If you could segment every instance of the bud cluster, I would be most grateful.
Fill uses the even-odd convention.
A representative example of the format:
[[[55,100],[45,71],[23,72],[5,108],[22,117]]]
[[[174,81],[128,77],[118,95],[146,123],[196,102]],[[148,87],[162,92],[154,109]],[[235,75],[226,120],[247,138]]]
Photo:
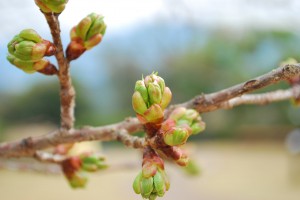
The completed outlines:
[[[43,11],[41,12],[48,13],[61,13],[65,8],[66,3],[67,5],[68,0],[35,0],[36,5]]]
[[[162,159],[151,149],[146,148],[144,154],[142,168],[142,170],[137,176],[134,181],[133,186],[135,193],[140,194],[141,194],[143,198],[147,198],[151,200],[155,200],[157,196],[162,197],[169,188],[170,184],[165,173],[164,168],[164,163]]]
[[[67,54],[67,59],[72,60],[76,59],[84,53],[85,51],[90,49],[100,43],[105,33],[106,29],[106,25],[104,22],[104,17],[95,13],[91,13],[86,17],[81,20],[78,25],[72,28],[70,34],[71,40],[70,44],[69,44],[66,52]]]
[[[85,187],[86,184],[88,179],[85,173],[86,172],[94,172],[103,169],[107,167],[104,163],[104,159],[105,158],[94,155],[87,154],[83,154],[79,156],[73,156],[64,160],[61,164],[63,172],[69,183],[72,188],[80,188]]]
[[[199,114],[196,110],[192,109],[187,109],[183,107],[178,107],[171,113],[169,117],[162,125],[161,131],[163,135],[164,142],[168,145],[172,146],[176,146],[185,144],[187,140],[190,135],[199,133],[205,129],[205,124],[201,119],[200,115]]]
[[[135,85],[135,91],[132,97],[132,103],[134,111],[135,111],[140,122],[144,124],[151,123],[162,123],[164,116],[164,110],[170,102],[172,97],[172,94],[169,88],[165,86],[164,80],[156,74],[152,73],[151,75],[147,76],[141,80],[138,80]]]
[[[25,29],[17,35],[9,42],[7,46],[9,54],[6,59],[12,64],[19,68],[28,73],[32,73],[37,71],[49,75],[56,74],[57,72],[56,68],[47,60],[42,57],[47,56],[51,56],[55,54],[56,50],[54,45],[50,42],[41,38],[35,30],[31,29]]]
[[[170,102],[172,97],[172,94],[169,88],[165,86],[164,80],[155,73],[153,73],[140,80],[138,80],[135,85],[134,93],[132,97],[132,105],[138,119],[143,124],[147,134],[146,139],[148,142],[149,146],[145,148],[143,164],[143,169],[136,178],[133,185],[134,190],[137,194],[141,194],[143,198],[155,199],[157,196],[161,197],[169,187],[169,183],[166,178],[163,165],[163,161],[157,154],[170,158],[180,166],[187,166],[189,162],[188,154],[184,150],[179,147],[185,143],[190,135],[199,133],[205,129],[205,124],[196,110],[179,107],[174,110],[164,122],[164,111]]]

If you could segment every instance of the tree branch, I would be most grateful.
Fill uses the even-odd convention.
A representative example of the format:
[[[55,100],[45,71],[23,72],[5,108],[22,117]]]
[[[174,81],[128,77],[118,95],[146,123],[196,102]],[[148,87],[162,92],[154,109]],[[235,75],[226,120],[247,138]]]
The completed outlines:
[[[231,99],[227,101],[220,104],[219,105],[218,109],[230,109],[237,106],[244,104],[250,104],[263,105],[275,102],[292,99],[298,97],[300,92],[300,87],[299,85],[290,89],[284,90],[278,90],[276,91],[259,94],[253,94],[245,95]]]
[[[95,140],[104,141],[118,140],[124,143],[125,145],[136,148],[141,148],[146,144],[142,139],[128,135],[143,130],[143,127],[136,118],[128,118],[125,120],[118,123],[100,127],[85,127],[81,129],[68,130],[60,129],[48,134],[32,138],[32,137],[27,138],[13,142],[4,143],[0,144],[0,157],[30,157],[34,156],[36,151],[56,146],[56,145]],[[187,102],[180,104],[171,106],[167,111],[167,114],[176,107],[182,106],[197,109],[200,113],[208,112],[223,108],[230,108],[242,104],[249,103],[254,104],[269,103],[275,101],[279,101],[294,97],[298,97],[300,93],[300,86],[284,91],[280,90],[272,93],[261,94],[261,96],[256,95],[246,96],[240,96],[247,93],[278,82],[282,80],[288,80],[293,77],[300,75],[300,67],[299,63],[294,65],[286,65],[283,67],[278,68],[266,74],[238,85],[214,93],[198,96]]]
[[[245,82],[223,90],[214,93],[203,95],[197,96],[189,101],[182,104],[176,105],[176,107],[181,106],[196,109],[199,113],[210,112],[220,108],[220,104],[221,104],[231,99],[253,91],[267,86],[278,82],[284,80],[289,80],[296,76],[300,76],[300,64],[288,64],[284,66],[275,69],[268,73]]]
[[[75,95],[75,91],[72,82],[69,70],[70,62],[65,58],[63,46],[61,41],[60,30],[58,15],[53,13],[43,13],[45,17],[50,28],[51,33],[53,40],[53,42],[56,47],[56,52],[55,56],[58,62],[59,70],[58,76],[60,84],[60,91],[61,113],[61,128],[66,130],[72,129],[74,125],[74,121]]]

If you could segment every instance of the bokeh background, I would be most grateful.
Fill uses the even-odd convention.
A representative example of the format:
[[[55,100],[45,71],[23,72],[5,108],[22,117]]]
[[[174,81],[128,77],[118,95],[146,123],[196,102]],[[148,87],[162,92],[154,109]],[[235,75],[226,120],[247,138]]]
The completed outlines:
[[[157,70],[174,93],[172,103],[184,102],[199,94],[214,92],[255,77],[278,67],[282,61],[292,57],[300,61],[300,18],[298,12],[300,8],[300,2],[296,0],[146,0],[103,0],[99,1],[87,0],[70,0],[60,18],[64,47],[69,44],[69,30],[90,12],[102,13],[108,26],[104,39],[100,45],[87,52],[79,59],[73,62],[71,72],[77,92],[76,105],[76,127],[87,125],[98,126],[117,122],[134,115],[131,105],[131,97],[135,81],[143,76]],[[200,176],[191,177],[178,167],[171,164],[166,165],[171,181],[171,188],[164,199],[176,199],[233,200],[242,199],[257,200],[298,199],[300,195],[300,162],[299,139],[300,111],[291,102],[287,101],[263,106],[242,106],[229,110],[221,110],[201,115],[207,124],[207,129],[201,134],[193,137],[187,148],[190,152],[191,156],[200,167]],[[26,28],[33,28],[46,39],[52,40],[44,18],[32,0],[0,1],[0,64],[0,140],[5,141],[20,138],[26,135],[37,135],[44,134],[59,127],[59,103],[57,78],[34,74],[29,75],[10,65],[6,59],[7,52],[6,45],[14,35]],[[127,163],[125,168],[92,175],[87,188],[83,191],[74,191],[70,189],[62,176],[50,175],[43,173],[0,171],[0,191],[1,199],[56,199],[60,198],[73,199],[141,199],[131,190],[131,184],[139,169],[140,155],[137,151],[128,149],[117,143],[105,143],[99,146],[107,156],[109,163],[122,166]],[[259,91],[260,92],[289,87],[285,82]]]

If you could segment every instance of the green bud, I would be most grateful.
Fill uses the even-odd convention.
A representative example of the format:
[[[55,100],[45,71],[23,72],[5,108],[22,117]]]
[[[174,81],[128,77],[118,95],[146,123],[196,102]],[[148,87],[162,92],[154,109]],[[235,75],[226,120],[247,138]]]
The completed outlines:
[[[199,121],[201,122],[197,122],[191,125],[192,133],[192,134],[196,134],[205,130],[206,125],[205,124],[203,121]]]
[[[159,123],[163,120],[164,112],[163,112],[171,100],[172,95],[170,89],[167,87],[165,87],[165,83],[162,78],[153,73],[153,74],[147,76],[141,80],[137,81],[135,85],[135,91],[133,95],[132,102],[134,110],[138,114],[138,118],[143,124],[148,123]]]
[[[162,110],[160,106],[157,104],[153,104],[150,108],[146,110],[143,114],[144,119],[148,122],[151,123],[161,122],[163,119],[163,115],[164,115]]]
[[[82,169],[86,171],[92,172],[97,171],[101,169],[107,168],[107,165],[104,164],[104,158],[93,155],[89,156],[85,156],[81,159],[82,161]]]
[[[176,161],[177,164],[181,166],[187,166],[189,162],[189,158],[187,154],[184,152],[183,151],[181,157],[177,160]]]
[[[26,40],[31,41],[35,43],[39,43],[43,41],[43,40],[35,30],[31,29],[25,29],[21,31],[18,36],[23,40]]]
[[[199,116],[199,114],[196,110],[192,109],[187,109],[185,113],[184,118],[192,122],[193,120],[197,120],[197,119]]]
[[[88,50],[92,48],[102,41],[103,36],[99,34],[95,35],[88,40],[84,43],[85,48]]]
[[[86,40],[88,31],[89,31],[90,27],[92,23],[92,19],[90,17],[87,17],[83,18],[75,28],[76,32],[76,35],[82,39],[82,40]]]
[[[66,3],[67,5],[68,0],[35,0],[36,5],[45,13],[52,13],[50,12],[57,13],[61,13],[65,8]]]
[[[160,104],[163,110],[168,106],[172,98],[172,94],[170,89],[167,87],[165,87],[164,92],[162,96],[162,99]]]
[[[144,114],[142,113],[146,112],[147,108],[146,104],[143,98],[140,93],[136,91],[136,93],[135,91],[132,97],[132,105],[135,112],[139,114]]]
[[[170,184],[169,179],[168,179],[166,174],[164,170],[160,169],[157,170],[160,172],[160,173],[164,181],[165,185],[165,190],[168,191],[170,187]]]
[[[151,178],[144,178],[142,179],[140,185],[141,183],[141,194],[144,198],[148,198],[151,194],[154,188],[153,183],[153,177],[149,177]]]
[[[158,196],[161,197],[164,195],[166,189],[165,187],[165,183],[163,178],[160,172],[158,171],[153,178],[154,186],[155,189]]]
[[[55,46],[50,42],[41,38],[34,30],[30,29],[25,29],[17,35],[8,43],[7,47],[10,54],[7,56],[7,60],[12,64],[16,66],[24,71],[28,73],[33,73],[33,72],[42,70],[43,72],[47,67],[47,75],[50,75],[50,70],[53,75],[58,71],[53,69],[56,68],[47,60],[42,58],[45,56],[50,56],[55,54]]]
[[[88,180],[85,174],[79,171],[78,171],[72,175],[72,176],[68,178],[69,183],[72,188],[84,188],[86,185]]]
[[[143,81],[141,80],[140,80],[136,82],[135,87],[135,91],[138,91],[141,95],[145,103],[148,103],[149,100],[148,91]]]
[[[9,62],[17,67],[27,73],[33,73],[37,71],[43,71],[44,69],[48,69],[52,72],[54,73],[50,74],[46,74],[49,75],[55,74],[57,73],[56,68],[52,65],[51,64],[48,60],[44,59],[42,59],[36,62],[28,61],[24,61],[17,58],[12,55],[8,55],[7,58],[7,59]]]
[[[71,36],[71,41],[67,48],[67,52],[66,52],[68,60],[72,60],[76,59],[82,55],[85,51],[86,50],[88,50],[92,48],[101,42],[106,30],[106,25],[104,22],[104,17],[95,13],[91,13],[80,21],[76,26],[71,29],[70,38]]]
[[[149,200],[155,200],[157,196],[156,194],[152,194],[149,196]]]
[[[164,136],[164,141],[167,145],[174,146],[182,145],[182,144],[186,143],[188,136],[189,138],[189,133],[187,129],[178,127],[173,127],[168,131],[164,133],[163,138]]]
[[[141,189],[140,184],[142,177],[142,172],[140,172],[136,177],[133,183],[133,188],[136,194],[140,194],[141,193]]]
[[[33,67],[34,63],[30,61],[24,61],[17,58],[12,55],[8,55],[7,58],[8,61],[13,65],[14,65],[20,69],[22,69],[24,72],[29,73],[34,73],[36,71]]]
[[[195,134],[200,132],[204,130],[205,128],[205,124],[201,119],[201,118],[199,114],[196,110],[191,109],[187,109],[183,107],[178,107],[170,114],[169,119],[175,120],[177,128],[178,127],[185,127],[189,129],[190,133],[191,134]]]
[[[160,104],[160,103],[162,99],[162,94],[161,89],[158,84],[153,83],[149,83],[148,86],[148,91],[150,99],[150,104]]]
[[[174,110],[172,112],[169,117],[169,118],[174,120],[177,121],[184,116],[185,112],[186,112],[186,108],[184,107],[179,107]]]
[[[97,13],[92,13],[89,15],[87,15],[91,18],[92,22],[92,26],[91,24],[90,29],[86,36],[86,39],[90,39],[91,38],[95,35],[99,34],[103,36],[105,34],[106,28],[106,24],[104,22],[104,16],[96,14]]]

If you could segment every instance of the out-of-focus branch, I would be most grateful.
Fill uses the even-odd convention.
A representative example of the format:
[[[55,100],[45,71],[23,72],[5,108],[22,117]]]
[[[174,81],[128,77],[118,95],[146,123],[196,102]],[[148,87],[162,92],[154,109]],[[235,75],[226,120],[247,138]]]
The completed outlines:
[[[138,148],[144,147],[145,143],[142,139],[135,137],[129,135],[143,130],[143,127],[136,118],[128,118],[125,120],[118,123],[100,127],[85,127],[81,129],[68,130],[60,129],[48,134],[37,137],[30,137],[18,141],[5,143],[0,144],[0,157],[30,157],[34,156],[36,151],[62,144],[74,143],[76,142],[97,140],[104,141],[118,140],[131,147]],[[251,100],[249,100],[249,96],[243,97],[242,95],[272,84],[274,84],[282,80],[287,80],[300,75],[300,67],[299,63],[294,65],[286,65],[283,67],[278,68],[266,74],[238,85],[213,93],[200,95],[189,101],[184,103],[172,106],[166,111],[168,112],[177,107],[182,106],[195,109],[202,113],[224,108],[230,108],[237,105],[249,103],[254,104],[260,104],[268,102],[279,101],[299,96],[299,86],[285,91],[278,91],[271,93],[262,94],[259,99],[257,95],[251,95]],[[284,94],[284,98],[280,96]],[[248,98],[248,100],[243,99]]]
[[[219,108],[226,109],[230,109],[237,106],[244,104],[248,104],[263,105],[275,102],[292,99],[299,96],[300,92],[300,87],[299,85],[290,89],[284,90],[280,90],[259,94],[250,94],[242,95],[242,96],[231,99],[221,104]]]
[[[48,163],[54,163],[58,164],[60,163],[67,158],[66,156],[58,154],[54,154],[46,152],[40,151],[36,151],[34,155],[33,156],[35,159],[41,162]]]
[[[100,127],[85,127],[81,129],[71,130],[66,133],[64,132],[68,130],[59,129],[45,135],[40,136],[36,137],[29,137],[18,141],[0,144],[0,157],[30,157],[35,155],[36,150],[46,149],[47,148],[54,147],[60,144],[66,144],[84,141],[90,141],[95,140],[104,141],[119,140],[130,146],[134,146],[137,147],[137,144],[143,144],[143,142],[127,142],[130,141],[138,141],[137,138],[129,135],[124,137],[125,133],[120,130],[126,130],[126,134],[129,133],[134,133],[142,130],[142,126],[136,118],[129,118],[124,121],[119,123],[118,123]],[[128,139],[131,137],[132,139]]]

